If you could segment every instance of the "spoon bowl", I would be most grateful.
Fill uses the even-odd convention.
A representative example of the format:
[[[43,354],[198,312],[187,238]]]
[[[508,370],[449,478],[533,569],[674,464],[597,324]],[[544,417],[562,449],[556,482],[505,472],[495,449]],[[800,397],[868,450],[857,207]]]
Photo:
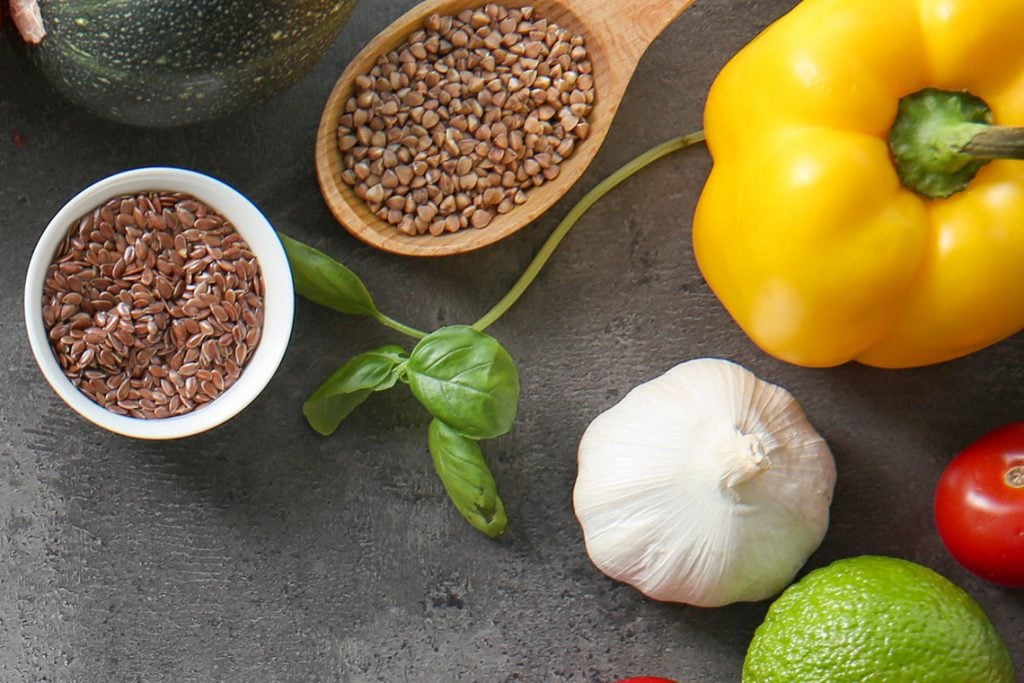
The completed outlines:
[[[432,14],[449,15],[483,6],[483,0],[426,0],[403,15],[377,36],[353,59],[335,84],[322,115],[317,136],[316,161],[320,189],[333,215],[349,232],[366,243],[391,253],[428,257],[451,255],[475,250],[497,242],[533,222],[563,196],[583,174],[602,145],[639,61],[654,39],[691,4],[694,0],[632,0],[628,2],[601,0],[507,0],[501,4],[507,7],[533,6],[535,14],[585,37],[597,95],[589,117],[590,135],[578,143],[572,155],[562,163],[558,177],[528,191],[528,200],[505,214],[497,215],[485,229],[470,228],[440,235],[408,235],[376,216],[341,178],[343,160],[338,145],[337,131],[344,107],[355,91],[354,79],[372,69],[378,57],[400,47]]]

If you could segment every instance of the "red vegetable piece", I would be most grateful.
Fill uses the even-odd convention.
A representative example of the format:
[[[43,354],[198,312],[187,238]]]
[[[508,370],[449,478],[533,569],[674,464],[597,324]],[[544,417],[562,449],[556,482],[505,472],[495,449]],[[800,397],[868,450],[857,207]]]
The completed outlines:
[[[940,536],[953,557],[968,570],[991,582],[1011,587],[1024,587],[1024,422],[1016,422],[994,430],[970,445],[954,458],[940,477],[935,497],[935,520]]]

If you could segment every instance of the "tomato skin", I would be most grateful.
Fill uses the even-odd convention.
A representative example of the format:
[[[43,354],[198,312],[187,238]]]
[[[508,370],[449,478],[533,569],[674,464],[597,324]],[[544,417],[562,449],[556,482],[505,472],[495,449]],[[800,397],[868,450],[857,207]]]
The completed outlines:
[[[1024,422],[1016,422],[993,430],[967,447],[952,460],[940,477],[935,496],[935,521],[942,540],[953,557],[968,570],[991,582],[1015,588],[1024,587]]]
[[[676,682],[666,678],[646,676],[636,677],[621,679],[615,683],[676,683]]]

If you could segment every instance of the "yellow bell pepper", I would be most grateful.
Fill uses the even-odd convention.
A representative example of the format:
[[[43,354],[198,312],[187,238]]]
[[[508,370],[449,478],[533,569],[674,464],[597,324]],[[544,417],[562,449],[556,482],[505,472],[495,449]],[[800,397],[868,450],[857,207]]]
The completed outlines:
[[[710,90],[704,126],[715,165],[696,209],[693,234],[695,253],[705,279],[744,331],[765,351],[788,362],[809,366],[832,366],[852,360],[883,367],[908,367],[940,362],[979,350],[1024,329],[1024,163],[992,158],[1021,156],[1021,131],[985,124],[1024,125],[1024,0],[806,0],[756,38],[727,64]]]

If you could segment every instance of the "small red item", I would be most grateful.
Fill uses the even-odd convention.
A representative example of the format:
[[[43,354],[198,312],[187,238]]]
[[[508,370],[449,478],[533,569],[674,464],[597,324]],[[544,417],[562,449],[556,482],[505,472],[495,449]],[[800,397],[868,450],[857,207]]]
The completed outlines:
[[[991,582],[1015,588],[1024,588],[1024,421],[1004,426],[986,434],[966,448],[951,461],[940,478],[935,497],[935,520],[940,536],[953,557],[968,570]]]
[[[659,677],[645,676],[636,677],[621,679],[615,683],[676,683],[676,681],[669,679]]]

